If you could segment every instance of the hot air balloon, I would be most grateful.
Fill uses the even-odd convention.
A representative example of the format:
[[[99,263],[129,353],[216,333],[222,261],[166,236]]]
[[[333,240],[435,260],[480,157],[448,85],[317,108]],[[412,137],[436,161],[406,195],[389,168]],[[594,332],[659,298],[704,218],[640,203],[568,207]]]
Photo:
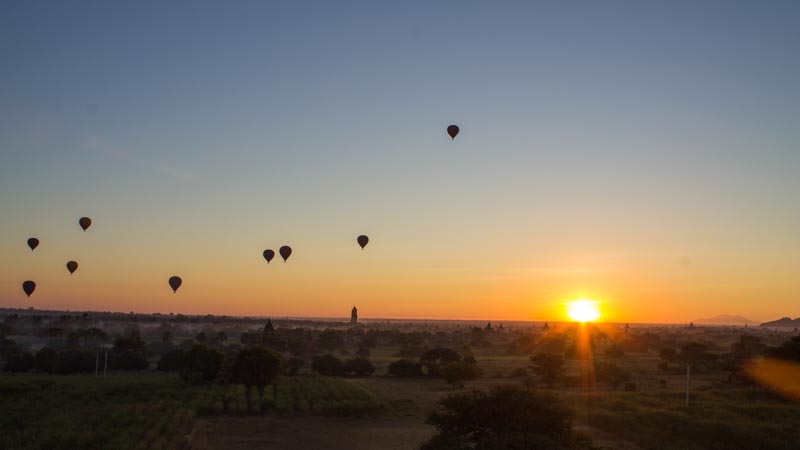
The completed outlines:
[[[68,261],[66,264],[66,266],[71,275],[72,274],[76,271],[78,267],[78,263],[75,261]]]
[[[36,287],[36,283],[33,281],[28,280],[28,281],[23,282],[22,287],[28,298],[35,291]]]
[[[287,246],[281,246],[279,250],[280,255],[281,255],[284,260],[285,263],[292,253],[292,251],[291,247]]]
[[[460,131],[458,126],[454,125],[451,125],[447,127],[447,132],[453,141]]]
[[[91,218],[85,217],[81,217],[79,220],[79,224],[83,230],[84,231],[85,231],[91,226],[92,222]]]
[[[168,282],[174,293],[175,293],[182,283],[182,279],[180,277],[176,276],[171,276],[173,277],[170,277]]]
[[[263,256],[268,263],[270,263],[273,258],[274,258],[275,254],[274,250],[268,249],[263,251]]]
[[[369,240],[368,236],[364,235],[361,235],[357,237],[357,242],[363,250],[366,245],[368,244]]]
[[[39,240],[36,238],[32,237],[27,240],[27,243],[31,250],[32,252],[39,244]]]

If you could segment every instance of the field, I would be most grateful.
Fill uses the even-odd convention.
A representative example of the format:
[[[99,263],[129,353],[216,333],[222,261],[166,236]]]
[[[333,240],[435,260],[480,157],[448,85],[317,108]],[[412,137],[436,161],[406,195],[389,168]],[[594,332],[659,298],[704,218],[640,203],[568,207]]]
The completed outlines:
[[[82,316],[71,318],[14,316],[2,322],[10,337],[1,341],[6,373],[0,374],[0,449],[179,449],[214,450],[226,448],[360,450],[376,448],[394,450],[417,449],[438,431],[426,421],[442,399],[455,393],[477,390],[488,392],[504,383],[551,393],[571,411],[572,433],[578,440],[590,439],[592,448],[629,450],[644,449],[672,450],[733,449],[786,450],[800,448],[800,404],[751,382],[730,377],[740,369],[730,363],[735,357],[763,355],[794,337],[792,333],[763,330],[668,327],[649,327],[629,332],[624,326],[603,325],[582,330],[563,324],[549,329],[527,325],[495,331],[462,324],[385,324],[355,327],[339,323],[284,323],[268,334],[239,319],[149,318],[111,320]],[[46,364],[49,355],[71,355],[86,350],[93,370],[96,338],[73,338],[91,325],[106,327],[109,336],[104,345],[113,353],[130,355],[133,347],[147,358],[137,371],[110,370],[105,377],[92,374],[62,374]],[[271,349],[298,370],[285,373],[260,392],[233,382],[231,368],[244,348]],[[444,349],[457,356],[457,364],[476,365],[480,376],[450,384],[427,367],[414,375],[389,374],[390,365],[402,358],[419,369],[426,353]],[[197,348],[225,359],[225,367],[207,380],[154,370],[169,353]],[[349,371],[323,377],[311,368],[321,356],[343,362],[366,358],[375,371],[359,376]],[[556,356],[563,367],[552,386],[535,369],[531,357],[545,353]],[[573,350],[582,337],[588,336],[589,358],[577,357]],[[691,377],[689,407],[685,403],[686,366],[697,363]],[[623,376],[616,385],[598,371],[611,366]],[[210,341],[209,336],[230,337]]]

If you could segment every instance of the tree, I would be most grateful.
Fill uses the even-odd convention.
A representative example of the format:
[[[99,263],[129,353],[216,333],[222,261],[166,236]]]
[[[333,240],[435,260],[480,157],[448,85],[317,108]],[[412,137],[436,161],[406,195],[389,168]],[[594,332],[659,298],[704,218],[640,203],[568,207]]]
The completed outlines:
[[[784,342],[778,347],[768,351],[768,355],[780,359],[800,362],[800,336],[795,336]]]
[[[163,333],[162,338],[162,343],[171,345],[173,340],[173,336],[171,332],[167,331]]]
[[[422,376],[422,365],[405,359],[401,359],[391,363],[388,368],[388,373],[393,376],[404,377],[415,377]]]
[[[696,370],[700,364],[707,364],[714,360],[715,356],[708,353],[708,347],[702,344],[696,342],[692,342],[683,346],[680,353],[677,355],[677,359],[681,362],[690,366],[692,370]]]
[[[421,448],[425,450],[462,449],[558,449],[567,447],[571,432],[571,413],[556,396],[548,393],[533,391],[514,385],[500,385],[488,391],[475,391],[453,394],[442,399],[438,403],[439,408],[429,416],[427,422],[437,427],[437,434]]]
[[[673,348],[665,347],[667,348],[662,348],[659,352],[660,357],[667,363],[670,363],[675,361],[677,355],[677,351]]]
[[[158,371],[178,372],[184,367],[187,351],[176,349],[175,350],[171,350],[163,355],[158,362],[157,367]]]
[[[344,373],[344,366],[343,362],[331,354],[315,356],[312,361],[311,369],[323,375],[332,376],[342,376]]]
[[[35,354],[36,364],[36,368],[41,371],[47,373],[55,373],[55,363],[58,356],[56,350],[50,347],[43,347]]]
[[[113,352],[109,355],[109,368],[112,370],[135,371],[145,370],[149,368],[149,363],[142,352],[137,352],[130,350],[125,350],[121,351]]]
[[[361,357],[351,359],[347,360],[344,366],[344,372],[349,374],[353,374],[356,376],[368,376],[374,374],[375,368],[371,362],[367,358]]]
[[[340,331],[334,330],[324,330],[319,336],[317,340],[317,346],[322,349],[331,352],[345,345],[344,337],[344,333]]]
[[[215,338],[218,343],[222,343],[226,341],[227,341],[227,336],[225,332],[221,331],[219,331],[216,336],[216,338]]]
[[[288,371],[290,375],[297,375],[300,369],[305,365],[305,361],[301,358],[296,357],[292,357],[287,361]]]
[[[233,380],[246,386],[246,397],[248,408],[250,410],[251,402],[251,387],[256,387],[259,394],[259,398],[263,398],[264,392],[264,388],[268,385],[273,383],[284,370],[284,364],[282,356],[275,352],[262,348],[247,348],[239,352],[233,365]]]
[[[33,355],[27,352],[20,351],[9,354],[5,362],[3,369],[4,372],[19,373],[24,372],[28,372],[34,369],[36,361]]]
[[[224,361],[225,355],[218,350],[209,348],[204,345],[196,344],[191,350],[185,353],[182,367],[180,371],[180,376],[185,380],[194,383],[208,383],[214,381],[221,372]]]
[[[549,387],[553,387],[558,380],[562,378],[564,370],[564,358],[558,355],[547,353],[537,353],[539,354],[529,357],[533,364],[531,368],[534,373]]]
[[[443,369],[448,363],[461,361],[461,357],[457,351],[450,348],[436,348],[424,352],[420,357],[420,363],[426,368],[428,375],[436,377],[440,376]]]
[[[442,374],[446,382],[454,387],[464,387],[464,381],[475,379],[481,375],[481,372],[477,365],[469,362],[451,362],[442,370]]]
[[[628,372],[614,364],[606,362],[595,362],[595,376],[598,381],[606,382],[612,389],[616,390],[624,383],[628,382],[630,379],[630,375]]]

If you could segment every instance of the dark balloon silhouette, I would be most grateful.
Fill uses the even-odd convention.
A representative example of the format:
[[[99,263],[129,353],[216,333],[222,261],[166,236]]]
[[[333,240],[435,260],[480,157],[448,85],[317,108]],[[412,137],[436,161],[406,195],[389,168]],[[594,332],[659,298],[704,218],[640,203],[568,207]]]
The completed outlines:
[[[279,250],[279,252],[285,263],[288,258],[289,258],[292,253],[292,251],[291,247],[287,246],[282,246]]]
[[[460,130],[458,126],[454,125],[451,125],[447,127],[447,132],[453,141],[458,134]]]
[[[28,280],[28,281],[23,282],[22,287],[28,298],[35,291],[36,287],[36,283],[33,281]]]
[[[357,237],[357,241],[360,246],[362,249],[362,251],[367,244],[368,244],[369,240],[368,236],[365,235],[361,235]]]
[[[268,263],[270,263],[273,258],[274,258],[275,254],[274,250],[268,249],[263,251],[263,256]]]
[[[84,231],[85,231],[91,226],[92,222],[91,218],[85,217],[81,217],[79,220],[79,224],[83,230]]]
[[[75,261],[68,261],[66,264],[66,266],[71,275],[72,274],[76,271],[78,267],[78,263]]]
[[[27,239],[27,243],[31,250],[32,252],[39,244],[39,240],[36,238],[32,238],[34,237]]]
[[[182,283],[182,279],[177,276],[173,276],[169,278],[169,285],[172,289],[174,293],[175,293]]]

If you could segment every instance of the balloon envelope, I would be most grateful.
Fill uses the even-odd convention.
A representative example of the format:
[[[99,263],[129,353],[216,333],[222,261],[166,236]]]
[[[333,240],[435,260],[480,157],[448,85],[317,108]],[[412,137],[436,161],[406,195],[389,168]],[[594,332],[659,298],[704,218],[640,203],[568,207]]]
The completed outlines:
[[[447,127],[447,132],[450,137],[454,140],[454,139],[458,134],[460,130],[458,126],[455,125],[451,125]]]
[[[29,247],[32,251],[39,245],[39,240],[36,238],[32,238],[34,237],[27,239],[27,243]]]
[[[78,263],[75,261],[68,261],[66,264],[66,266],[71,275],[72,274],[76,271],[78,267]]]
[[[292,253],[292,251],[291,247],[287,246],[282,246],[279,250],[280,255],[281,255],[284,260],[285,263]]]
[[[90,218],[86,217],[81,217],[79,220],[79,224],[84,231],[85,231],[91,226],[92,222]]]
[[[22,287],[28,298],[35,291],[36,287],[36,283],[33,281],[28,280],[28,281],[23,282]]]
[[[273,258],[274,258],[275,254],[274,250],[268,249],[263,251],[263,256],[268,263],[270,263]]]
[[[175,293],[179,287],[180,287],[182,283],[182,279],[177,276],[173,276],[169,278],[169,285],[172,289]]]
[[[362,251],[367,244],[368,244],[369,240],[369,238],[365,235],[361,235],[357,237],[357,241],[360,246],[362,249]]]

